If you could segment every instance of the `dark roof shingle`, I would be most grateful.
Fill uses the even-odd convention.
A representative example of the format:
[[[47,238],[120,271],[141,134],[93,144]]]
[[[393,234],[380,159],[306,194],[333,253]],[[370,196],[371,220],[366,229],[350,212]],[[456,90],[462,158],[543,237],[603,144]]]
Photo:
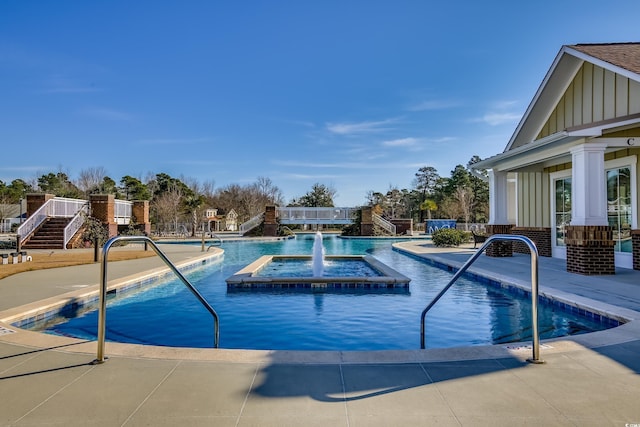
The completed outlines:
[[[627,43],[586,44],[569,45],[568,47],[601,60],[635,73],[640,75],[640,42],[631,42]]]

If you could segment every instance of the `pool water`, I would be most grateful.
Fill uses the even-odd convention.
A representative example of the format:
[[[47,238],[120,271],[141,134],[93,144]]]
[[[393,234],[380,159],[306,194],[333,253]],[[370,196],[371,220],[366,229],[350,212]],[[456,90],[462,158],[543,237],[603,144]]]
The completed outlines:
[[[282,259],[278,260],[274,260],[258,271],[254,276],[263,277],[314,277],[312,260]],[[325,260],[322,277],[376,277],[382,275],[363,260],[357,260]]]
[[[225,279],[261,256],[267,254],[308,255],[312,252],[313,238],[299,236],[295,239],[272,242],[224,242],[224,260],[188,274],[190,280],[220,315],[220,348],[292,350],[367,350],[420,348],[420,315],[423,309],[452,277],[451,273],[392,250],[390,240],[323,238],[326,255],[372,255],[411,279],[410,289],[404,292],[331,291],[264,289],[239,292],[228,291]],[[503,289],[461,278],[430,311],[426,323],[426,348],[506,343],[531,340],[530,299],[514,295]],[[107,340],[120,342],[187,347],[211,347],[213,343],[213,321],[210,315],[180,281],[173,281],[122,296],[118,295],[109,301],[107,313]],[[539,304],[539,332],[542,339],[600,330],[610,326],[587,318],[569,313],[549,304]],[[49,333],[95,340],[97,326],[97,311],[92,311],[47,328]]]

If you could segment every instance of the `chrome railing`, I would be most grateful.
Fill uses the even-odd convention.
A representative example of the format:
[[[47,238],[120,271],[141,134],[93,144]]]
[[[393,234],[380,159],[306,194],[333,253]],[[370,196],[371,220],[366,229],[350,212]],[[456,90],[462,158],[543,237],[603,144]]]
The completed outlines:
[[[421,317],[421,349],[425,349],[425,319],[427,313],[459,278],[484,251],[490,244],[494,244],[502,241],[514,241],[521,242],[527,245],[531,254],[531,296],[532,310],[531,314],[532,320],[532,349],[533,353],[532,358],[526,360],[532,363],[544,363],[539,356],[538,310],[538,251],[536,246],[528,237],[517,235],[492,235],[485,242],[463,265],[455,274],[448,284],[441,290],[422,312]]]
[[[76,214],[73,218],[67,225],[64,230],[64,243],[63,247],[66,249],[68,243],[75,235],[80,229],[83,225],[87,216],[89,209],[89,205],[87,202]]]
[[[105,347],[106,329],[106,314],[108,262],[108,257],[109,251],[113,244],[120,241],[135,242],[149,244],[170,269],[178,276],[183,283],[210,313],[213,317],[214,321],[214,347],[217,348],[219,341],[219,319],[217,313],[213,308],[179,270],[175,266],[159,248],[153,240],[145,236],[117,236],[108,240],[103,247],[102,263],[101,264],[101,280],[99,302],[98,335],[97,348],[97,357],[94,363],[103,363],[105,359],[104,351]]]
[[[378,226],[392,235],[396,235],[396,226],[390,222],[379,215],[374,213],[373,212],[372,217],[373,223]]]
[[[264,220],[264,213],[260,213],[247,221],[241,224],[239,228],[239,234],[242,235],[260,225]]]

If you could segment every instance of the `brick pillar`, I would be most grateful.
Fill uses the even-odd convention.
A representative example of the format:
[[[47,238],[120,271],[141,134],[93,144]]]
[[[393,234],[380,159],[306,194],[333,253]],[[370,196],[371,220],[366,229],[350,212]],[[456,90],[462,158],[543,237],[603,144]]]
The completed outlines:
[[[513,254],[513,247],[512,242],[508,241],[504,241],[502,242],[494,242],[488,246],[485,252],[486,255],[492,257],[511,257]],[[515,226],[511,224],[488,224],[486,227],[488,237],[489,236],[499,234],[511,234],[511,230]]]
[[[552,256],[551,241],[551,228],[543,227],[515,227],[511,230],[511,234],[524,236],[533,241],[537,248],[540,256],[550,257]],[[521,242],[513,242],[513,251],[519,253],[530,254],[530,251],[527,245]]]
[[[360,236],[373,236],[374,232],[373,221],[373,212],[372,207],[363,207],[361,213],[361,223]]]
[[[612,228],[609,226],[599,225],[575,226],[567,226],[565,237],[567,260],[566,268],[568,272],[586,275],[602,275],[615,274],[614,244]]]
[[[278,226],[276,216],[276,206],[274,205],[265,206],[264,227],[263,236],[269,236],[273,237],[277,236]]]
[[[27,201],[26,212],[27,218],[29,217],[49,200],[54,198],[56,196],[52,194],[45,194],[39,193],[37,194],[33,193],[26,195],[26,203]]]
[[[115,199],[114,195],[108,194],[94,194],[90,196],[91,216],[102,222],[107,229],[109,238],[116,236],[118,233],[118,227],[116,222],[115,224]]]
[[[133,201],[132,212],[133,217],[132,219],[139,228],[142,231],[148,236],[151,231],[151,226],[149,216],[149,201],[143,200]]]
[[[633,264],[633,270],[640,270],[640,229],[635,230],[631,230],[632,242]]]

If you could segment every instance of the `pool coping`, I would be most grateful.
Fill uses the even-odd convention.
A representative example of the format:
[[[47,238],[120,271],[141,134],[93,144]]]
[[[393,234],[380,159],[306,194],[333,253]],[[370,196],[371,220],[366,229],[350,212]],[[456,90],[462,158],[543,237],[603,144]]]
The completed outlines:
[[[338,276],[304,277],[268,276],[256,276],[257,273],[271,262],[281,260],[312,260],[313,256],[305,255],[264,255],[226,279],[228,288],[254,289],[279,287],[286,288],[301,288],[305,289],[316,288],[364,288],[373,290],[377,289],[398,288],[408,288],[411,279],[403,275],[370,255],[328,255],[323,258],[327,260],[358,260],[363,262],[381,275],[377,276]]]
[[[434,362],[510,358],[524,360],[532,355],[530,342],[431,349],[359,351],[316,351],[248,350],[155,346],[106,342],[106,356],[180,360],[193,360],[246,363],[313,364],[386,364]],[[574,351],[585,348],[594,348],[637,340],[640,335],[640,313],[558,290],[544,290],[544,295],[572,301],[582,306],[597,310],[625,321],[622,325],[601,331],[578,335],[542,340],[541,355]],[[98,292],[99,285],[92,285],[84,289],[67,293],[10,309],[0,312],[0,341],[26,347],[86,354],[96,353],[96,342],[26,330],[11,325],[7,321],[18,317],[20,310],[23,314],[29,311],[46,311],[53,304],[60,305],[72,298],[83,296]],[[109,282],[109,288],[125,287],[136,281],[154,280],[158,277],[168,273],[169,268],[157,268]],[[219,253],[203,255],[177,264],[179,268],[196,267],[223,255]],[[456,263],[438,257],[432,253],[422,255],[413,253],[424,260],[430,259],[443,265],[455,268]],[[521,287],[524,281],[504,277],[491,271],[490,278]],[[470,269],[471,274],[489,274],[487,272]]]

